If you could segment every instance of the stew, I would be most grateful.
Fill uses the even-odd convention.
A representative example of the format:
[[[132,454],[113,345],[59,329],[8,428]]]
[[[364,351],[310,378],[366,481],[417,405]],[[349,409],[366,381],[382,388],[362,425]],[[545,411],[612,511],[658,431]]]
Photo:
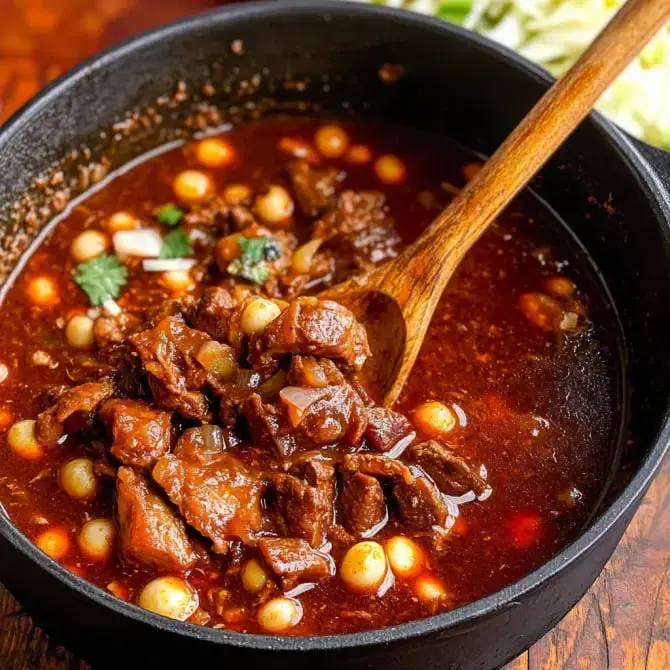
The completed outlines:
[[[1,309],[0,362],[0,499],[14,523],[51,558],[118,597],[167,616],[217,628],[296,635],[341,633],[392,625],[461,606],[519,579],[575,538],[594,509],[607,476],[617,420],[616,323],[602,285],[584,255],[542,203],[525,193],[469,253],[444,295],[404,393],[394,409],[382,407],[358,375],[372,351],[364,328],[346,307],[318,298],[320,290],[393,257],[426,226],[480,166],[476,157],[457,145],[378,123],[282,116],[247,124],[167,150],[120,174],[62,217],[9,283]]]

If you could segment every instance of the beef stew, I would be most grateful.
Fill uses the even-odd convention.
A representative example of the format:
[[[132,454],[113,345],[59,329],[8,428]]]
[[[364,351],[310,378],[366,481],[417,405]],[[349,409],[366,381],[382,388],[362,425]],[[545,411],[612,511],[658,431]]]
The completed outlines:
[[[62,219],[15,279],[2,304],[5,323],[0,352],[6,371],[0,395],[5,467],[0,482],[0,498],[14,522],[51,557],[119,597],[174,618],[231,630],[289,634],[327,634],[381,627],[419,618],[475,600],[523,576],[575,537],[592,512],[607,478],[617,422],[617,327],[604,290],[578,248],[557,229],[552,213],[526,193],[476,245],[445,292],[408,385],[394,409],[384,408],[358,377],[371,351],[365,330],[345,307],[317,298],[319,290],[392,257],[422,229],[477,168],[478,160],[452,143],[439,143],[379,124],[287,117],[247,124],[157,156],[115,179]]]

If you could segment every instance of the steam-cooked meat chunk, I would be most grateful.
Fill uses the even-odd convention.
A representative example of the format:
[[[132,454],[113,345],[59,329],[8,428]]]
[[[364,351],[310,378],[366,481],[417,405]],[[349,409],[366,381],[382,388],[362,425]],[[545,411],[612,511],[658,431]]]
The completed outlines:
[[[189,328],[182,320],[176,317],[167,317],[159,322],[154,328],[130,336],[129,340],[141,358],[149,381],[155,404],[162,408],[175,410],[186,418],[204,421],[209,418],[209,407],[208,402],[202,391],[207,382],[208,374],[196,360],[197,352],[203,344],[212,340],[206,333]]]
[[[131,564],[150,565],[167,572],[186,570],[193,564],[196,558],[186,533],[184,525],[169,506],[150,486],[147,480],[140,474],[127,467],[121,467],[118,471],[116,493],[117,519],[119,526],[119,546],[120,554],[124,561]]]
[[[398,460],[392,459],[382,455],[374,454],[353,454],[345,456],[343,464],[343,470],[347,472],[360,472],[375,477],[386,477],[399,478],[406,482],[411,482],[413,478],[411,471],[405,464]]]
[[[326,386],[322,388],[286,387],[279,394],[281,401],[285,405],[289,422],[294,429],[300,430],[312,444],[321,445],[343,442],[354,446],[360,442],[367,423],[363,403],[352,387],[347,384]]]
[[[432,440],[420,444],[414,445],[409,452],[409,457],[415,462],[432,478],[443,493],[454,495],[462,495],[471,490],[480,495],[488,489],[488,485],[463,458],[457,456],[441,443]]]
[[[94,323],[93,334],[98,347],[103,348],[113,344],[118,344],[122,343],[127,335],[137,330],[141,323],[139,318],[135,315],[126,311],[122,311],[118,316],[104,315],[97,318]]]
[[[326,557],[314,551],[306,540],[294,538],[264,538],[259,541],[258,545],[264,560],[270,568],[281,580],[283,589],[288,590],[301,582],[318,582],[332,574],[332,565]]]
[[[313,458],[300,464],[293,470],[293,474],[276,474],[272,479],[277,495],[278,509],[287,534],[307,540],[311,546],[317,548],[323,545],[327,534],[333,523],[334,475],[334,467],[330,464]]]
[[[337,367],[333,361],[327,358],[317,358],[310,356],[301,356],[297,355],[292,357],[287,376],[287,385],[319,388],[330,385],[335,385],[344,384],[345,380],[344,376]]]
[[[416,435],[414,430],[407,419],[399,413],[383,407],[374,407],[367,410],[366,415],[368,423],[365,433],[366,438],[371,447],[380,452],[387,452],[392,451],[397,457],[409,445]]]
[[[169,452],[171,433],[171,413],[154,409],[147,402],[131,400],[112,399],[107,401],[100,408],[100,418],[106,422],[111,433],[113,441],[110,451],[122,464],[139,468],[151,467],[157,459]]]
[[[348,236],[357,235],[363,232],[381,224],[387,227],[391,227],[392,223],[385,209],[385,198],[383,194],[377,191],[344,191],[338,198],[335,207],[329,211],[314,224],[314,237],[326,239],[341,235]]]
[[[38,415],[36,426],[36,435],[38,442],[45,446],[55,446],[64,433],[64,425],[68,418],[76,412],[94,412],[101,403],[112,395],[115,391],[113,383],[108,378],[97,382],[86,383],[64,391],[58,397],[53,405]]]
[[[360,369],[370,354],[365,329],[356,319],[352,312],[336,302],[309,297],[302,297],[295,300],[261,333],[251,338],[249,359],[255,367],[263,367],[266,363],[266,359],[289,354],[302,354],[334,359],[354,369]]]
[[[282,412],[275,406],[269,403],[264,403],[260,395],[255,393],[247,397],[243,407],[243,413],[249,428],[253,444],[275,452],[280,458],[285,459],[292,455],[298,447],[295,437]]]
[[[159,460],[153,470],[153,477],[167,493],[171,501],[179,508],[187,523],[213,541],[214,552],[225,553],[229,550],[230,541],[238,538],[246,543],[253,543],[262,525],[261,496],[265,485],[259,473],[253,471],[232,455],[223,451],[223,442],[211,440],[208,432],[213,426],[203,426],[185,431],[173,453],[165,456]]]
[[[188,323],[194,328],[204,332],[217,341],[224,342],[228,340],[232,312],[236,305],[236,301],[227,289],[220,287],[210,287],[205,289],[200,297],[190,309],[187,314]]]
[[[416,530],[426,530],[434,526],[444,526],[448,516],[448,510],[442,496],[433,482],[423,475],[415,475],[411,481],[400,480],[395,483],[393,489],[393,494],[397,504],[400,518],[407,527]]]
[[[383,490],[378,480],[371,476],[358,472],[351,473],[345,472],[342,479],[342,485],[339,497],[339,501],[342,523],[345,529],[356,536],[363,536],[384,522],[387,517],[387,509]]]
[[[305,160],[297,160],[288,164],[287,169],[299,204],[304,213],[310,216],[316,216],[331,206],[339,179],[339,172],[334,168],[320,169],[310,166]]]

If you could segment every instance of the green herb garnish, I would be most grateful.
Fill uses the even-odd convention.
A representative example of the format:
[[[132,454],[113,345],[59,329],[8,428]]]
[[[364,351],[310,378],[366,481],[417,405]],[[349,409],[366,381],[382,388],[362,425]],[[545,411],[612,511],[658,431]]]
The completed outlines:
[[[227,270],[229,274],[259,285],[267,281],[269,274],[266,262],[277,260],[282,254],[281,248],[275,239],[269,236],[261,236],[252,238],[240,237],[238,241],[243,254],[231,262],[228,266]]]
[[[103,304],[107,300],[117,298],[122,287],[126,284],[128,272],[115,255],[104,254],[92,260],[78,265],[76,269],[75,281],[87,294],[92,305],[98,306]]]
[[[169,226],[175,226],[179,224],[185,213],[175,205],[171,203],[167,203],[154,211],[156,217],[159,222]]]
[[[160,252],[160,259],[171,259],[184,258],[190,256],[193,251],[189,238],[182,230],[177,229],[168,233],[163,239],[163,245]]]

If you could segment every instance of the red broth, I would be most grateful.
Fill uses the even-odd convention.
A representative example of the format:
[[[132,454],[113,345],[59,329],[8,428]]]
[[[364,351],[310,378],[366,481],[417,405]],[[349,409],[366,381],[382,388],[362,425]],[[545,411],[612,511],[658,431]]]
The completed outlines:
[[[410,417],[419,404],[435,399],[447,406],[458,421],[448,437],[450,448],[476,466],[492,490],[486,496],[447,496],[450,513],[443,543],[438,552],[426,533],[406,533],[394,517],[372,538],[382,544],[397,534],[409,535],[421,546],[427,559],[420,574],[409,579],[397,578],[383,596],[351,594],[337,574],[296,596],[303,610],[302,620],[284,633],[297,635],[343,633],[398,624],[467,604],[520,579],[576,538],[596,507],[609,473],[619,425],[618,327],[605,290],[587,259],[550,210],[531,195],[524,193],[478,242],[461,265],[440,302],[421,353],[396,409]],[[35,418],[41,409],[39,393],[51,387],[97,380],[103,366],[93,351],[78,351],[68,346],[63,330],[71,315],[88,313],[90,302],[74,281],[70,245],[84,229],[103,230],[109,216],[121,210],[150,221],[156,207],[175,200],[172,181],[184,169],[205,169],[218,193],[231,184],[245,184],[255,193],[269,183],[287,184],[287,137],[311,143],[323,120],[284,116],[240,126],[224,134],[238,156],[231,166],[207,170],[198,164],[194,143],[159,154],[118,175],[76,207],[56,225],[13,280],[0,309],[4,326],[0,338],[0,361],[9,371],[0,388],[0,451],[3,461],[0,498],[12,521],[33,541],[48,529],[62,532],[66,543],[60,562],[74,573],[133,603],[144,585],[163,571],[126,563],[113,556],[103,563],[88,560],[78,547],[77,536],[87,519],[114,517],[114,481],[100,478],[98,495],[88,503],[72,499],[58,486],[58,468],[74,457],[96,454],[108,445],[104,436],[79,433],[34,461],[23,458],[7,447],[7,430],[17,420]],[[456,144],[418,136],[395,127],[349,120],[338,122],[352,142],[368,149],[333,159],[315,155],[321,165],[333,165],[345,174],[340,189],[381,190],[404,244],[414,239],[474,171],[478,159]],[[239,563],[212,553],[209,542],[190,530],[200,558],[185,576],[199,594],[200,607],[193,620],[207,625],[249,632],[264,632],[257,620],[259,601],[242,587]],[[117,302],[123,309],[137,314],[181,293],[167,288],[160,273],[145,273],[137,263],[129,265],[129,280]],[[406,173],[399,184],[382,183],[375,169],[376,158],[387,153],[399,158]],[[50,277],[56,289],[55,299],[42,307],[28,297],[35,277]],[[560,305],[577,327],[547,326],[541,318],[546,305]],[[292,227],[302,243],[310,238],[311,219],[297,212]],[[368,246],[370,264],[389,251],[381,239]],[[192,293],[221,280],[215,272],[205,273]],[[346,546],[332,544],[333,563],[340,566]],[[439,598],[425,597],[431,579],[438,585]],[[568,298],[557,294],[574,283],[574,294]],[[304,290],[316,292],[324,283],[309,282]]]

